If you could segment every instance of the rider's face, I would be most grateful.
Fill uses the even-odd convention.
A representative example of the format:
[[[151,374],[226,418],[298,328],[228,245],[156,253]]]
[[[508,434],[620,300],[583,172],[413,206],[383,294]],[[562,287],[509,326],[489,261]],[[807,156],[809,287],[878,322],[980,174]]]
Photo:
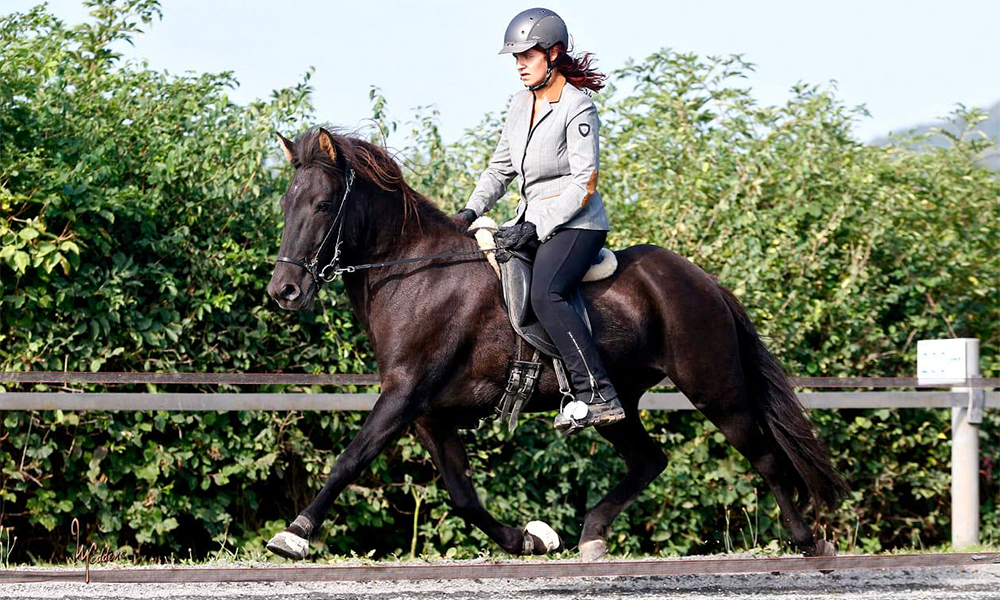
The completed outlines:
[[[536,85],[544,80],[546,72],[546,63],[544,51],[535,46],[523,52],[513,54],[521,81],[526,87]]]

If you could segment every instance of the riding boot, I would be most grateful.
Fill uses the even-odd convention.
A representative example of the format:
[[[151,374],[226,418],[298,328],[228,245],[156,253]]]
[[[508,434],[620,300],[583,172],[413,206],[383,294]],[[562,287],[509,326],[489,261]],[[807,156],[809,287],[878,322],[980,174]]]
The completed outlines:
[[[567,435],[571,435],[588,426],[603,426],[618,422],[626,417],[614,387],[607,374],[595,345],[587,339],[581,344],[572,333],[567,331],[568,336],[574,347],[572,351],[563,353],[563,360],[568,370],[575,400],[563,405],[553,424],[556,429]]]

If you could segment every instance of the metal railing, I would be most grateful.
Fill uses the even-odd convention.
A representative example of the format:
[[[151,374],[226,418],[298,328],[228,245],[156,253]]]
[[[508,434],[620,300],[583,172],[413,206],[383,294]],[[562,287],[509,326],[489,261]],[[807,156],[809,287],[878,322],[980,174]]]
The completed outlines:
[[[900,377],[839,378],[792,377],[792,385],[798,388],[823,389],[841,388],[837,391],[797,393],[805,409],[952,409],[952,547],[958,549],[978,543],[979,521],[978,485],[979,469],[978,431],[984,408],[1000,408],[1000,392],[991,390],[1000,386],[1000,379],[975,377],[937,382],[926,378]],[[287,411],[316,411],[371,410],[379,394],[366,392],[351,393],[255,392],[231,393],[207,392],[83,392],[67,391],[0,392],[0,411],[21,410],[241,411],[250,410]],[[0,384],[66,384],[77,383],[115,385],[140,384],[173,385],[213,385],[364,386],[379,385],[379,375],[369,374],[177,373],[0,372]],[[648,392],[641,397],[639,408],[646,410],[694,410],[692,403],[680,392]],[[841,391],[845,388],[931,388],[921,391]],[[668,379],[656,387],[674,387]]]

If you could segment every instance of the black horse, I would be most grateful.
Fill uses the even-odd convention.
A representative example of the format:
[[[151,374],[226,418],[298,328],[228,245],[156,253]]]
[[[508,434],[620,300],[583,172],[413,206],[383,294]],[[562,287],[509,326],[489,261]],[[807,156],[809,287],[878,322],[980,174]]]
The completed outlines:
[[[278,134],[287,157],[296,169],[281,203],[285,221],[279,255],[267,292],[283,309],[298,310],[310,305],[321,282],[341,273],[352,308],[370,337],[381,376],[381,394],[359,433],[337,459],[322,490],[288,528],[271,539],[268,549],[287,558],[304,559],[309,537],[328,515],[337,496],[411,423],[442,476],[456,511],[511,554],[543,554],[563,546],[549,526],[536,521],[523,528],[501,524],[482,506],[473,487],[466,452],[457,431],[492,413],[504,389],[516,340],[502,302],[498,279],[464,229],[405,183],[400,168],[383,148],[340,132],[314,127],[292,142]],[[604,556],[610,524],[666,466],[667,457],[642,427],[637,406],[642,393],[668,377],[753,465],[776,498],[793,544],[806,555],[833,555],[833,545],[815,538],[794,501],[837,506],[848,489],[808,422],[779,362],[765,347],[736,297],[687,259],[656,245],[637,245],[616,252],[619,267],[610,278],[582,285],[598,346],[628,418],[597,430],[626,461],[627,474],[586,516],[578,548],[585,561]],[[558,411],[560,396],[554,370],[546,367],[525,411]],[[354,270],[349,266],[387,262],[395,264]],[[401,263],[397,261],[445,254],[450,257]]]

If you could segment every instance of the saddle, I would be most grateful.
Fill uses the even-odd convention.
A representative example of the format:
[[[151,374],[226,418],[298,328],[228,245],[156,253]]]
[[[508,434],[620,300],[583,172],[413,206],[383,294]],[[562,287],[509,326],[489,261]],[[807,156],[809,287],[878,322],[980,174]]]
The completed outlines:
[[[513,432],[521,408],[534,391],[541,366],[539,352],[551,358],[564,398],[573,396],[559,351],[535,315],[530,305],[530,293],[533,260],[529,257],[514,250],[510,259],[502,263],[497,263],[494,252],[485,252],[487,259],[499,278],[504,302],[511,325],[518,337],[517,358],[513,360],[510,374],[504,394],[496,410],[502,421],[509,420],[508,431]],[[583,282],[600,280],[613,274],[617,266],[615,254],[603,247],[583,279]],[[482,249],[496,248],[493,235],[498,229],[492,218],[480,217],[470,227]],[[593,330],[579,286],[569,299],[569,304],[580,316],[592,334]],[[530,360],[522,360],[522,340],[534,348]]]

